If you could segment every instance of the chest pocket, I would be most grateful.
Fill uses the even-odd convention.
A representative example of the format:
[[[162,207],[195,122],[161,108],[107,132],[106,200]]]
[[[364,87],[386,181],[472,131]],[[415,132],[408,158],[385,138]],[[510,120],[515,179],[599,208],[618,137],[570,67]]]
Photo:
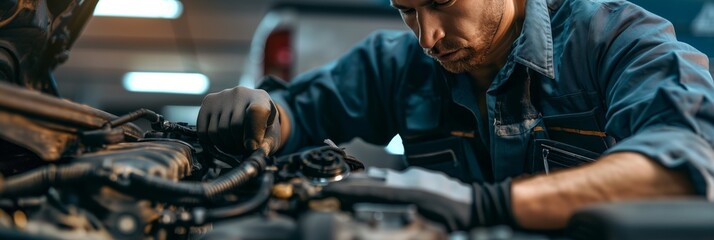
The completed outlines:
[[[525,169],[531,174],[544,172],[544,173],[548,174],[559,169],[570,168],[593,162],[599,157],[599,154],[591,151],[548,139],[537,139],[533,142],[532,151],[534,161],[529,162]]]
[[[605,119],[600,115],[602,114],[599,108],[595,108],[585,112],[555,115],[543,117],[544,125],[549,139],[584,149],[596,153],[601,153],[616,143],[614,138],[610,137],[605,133],[603,124],[601,119]]]
[[[601,115],[599,108],[595,108],[587,112],[553,115],[543,117],[543,127],[545,131],[544,137],[535,138],[531,144],[532,155],[526,166],[527,171],[531,173],[550,172],[558,169],[575,167],[584,164],[595,161],[603,151],[615,144],[614,138],[610,137],[603,131],[604,128],[601,119],[605,119]]]

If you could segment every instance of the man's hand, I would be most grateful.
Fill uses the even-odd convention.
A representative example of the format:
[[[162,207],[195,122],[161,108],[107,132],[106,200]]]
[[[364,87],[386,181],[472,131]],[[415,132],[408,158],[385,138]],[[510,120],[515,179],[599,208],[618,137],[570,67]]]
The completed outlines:
[[[201,142],[216,146],[224,152],[235,154],[241,154],[261,148],[266,154],[274,153],[280,146],[280,135],[281,131],[279,111],[267,92],[241,87],[236,87],[216,93],[208,94],[204,99],[197,120],[198,137]]]
[[[323,195],[337,197],[344,204],[348,205],[361,202],[384,203],[408,203],[416,205],[420,214],[437,222],[443,223],[450,231],[467,229],[477,226],[486,226],[513,223],[510,202],[510,180],[497,184],[477,184],[469,185],[448,177],[442,173],[428,171],[420,168],[410,168],[402,173],[386,169],[370,168],[366,174],[355,174],[340,182],[332,183],[323,189]]]

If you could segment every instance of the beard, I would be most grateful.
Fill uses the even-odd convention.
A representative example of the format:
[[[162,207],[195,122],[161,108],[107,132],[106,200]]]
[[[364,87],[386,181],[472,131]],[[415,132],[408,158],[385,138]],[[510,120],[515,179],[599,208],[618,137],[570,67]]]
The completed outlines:
[[[424,48],[425,53],[435,59],[448,71],[454,73],[459,73],[478,70],[487,63],[489,54],[490,54],[494,39],[502,19],[504,10],[504,0],[491,0],[484,12],[486,13],[485,22],[482,23],[483,29],[479,32],[483,33],[474,37],[473,43],[459,43],[445,38],[438,42],[432,49]],[[462,57],[453,61],[443,62],[434,57],[444,52],[448,52],[460,49]]]
[[[461,49],[463,56],[458,59],[451,61],[447,62],[443,62],[436,58],[435,59],[448,71],[454,73],[460,73],[468,71],[478,70],[485,61],[487,54],[479,54],[478,50],[472,47],[463,47]],[[482,53],[489,51],[486,48]]]

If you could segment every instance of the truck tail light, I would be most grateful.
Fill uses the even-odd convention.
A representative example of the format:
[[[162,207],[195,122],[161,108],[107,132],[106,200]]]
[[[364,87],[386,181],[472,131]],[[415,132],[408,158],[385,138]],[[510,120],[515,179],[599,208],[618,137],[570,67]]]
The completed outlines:
[[[267,38],[264,50],[263,67],[263,75],[273,75],[281,78],[284,80],[288,81],[292,78],[293,58],[293,53],[291,43],[291,31],[287,29],[279,29],[272,32]]]

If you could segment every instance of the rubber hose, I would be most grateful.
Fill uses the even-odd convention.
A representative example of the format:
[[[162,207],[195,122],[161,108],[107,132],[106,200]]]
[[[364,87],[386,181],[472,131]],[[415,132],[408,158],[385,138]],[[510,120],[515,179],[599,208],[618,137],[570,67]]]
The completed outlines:
[[[270,196],[274,178],[273,174],[264,174],[258,192],[250,199],[245,202],[231,206],[223,207],[219,208],[209,209],[206,213],[206,218],[208,222],[210,222],[236,217],[245,214],[254,210],[267,200]]]
[[[75,164],[58,167],[53,165],[33,170],[19,175],[10,177],[5,180],[0,188],[0,196],[5,197],[18,197],[37,196],[46,193],[49,188],[55,186],[64,185],[84,180],[92,176],[94,172],[91,164]]]
[[[238,166],[227,173],[210,182],[205,183],[181,182],[176,182],[158,177],[133,174],[129,174],[128,183],[116,182],[110,182],[108,183],[121,192],[127,193],[133,196],[140,196],[147,199],[163,201],[170,203],[182,205],[190,205],[210,203],[214,202],[224,195],[235,190],[261,173],[265,167],[265,154],[261,151],[257,151]]]

